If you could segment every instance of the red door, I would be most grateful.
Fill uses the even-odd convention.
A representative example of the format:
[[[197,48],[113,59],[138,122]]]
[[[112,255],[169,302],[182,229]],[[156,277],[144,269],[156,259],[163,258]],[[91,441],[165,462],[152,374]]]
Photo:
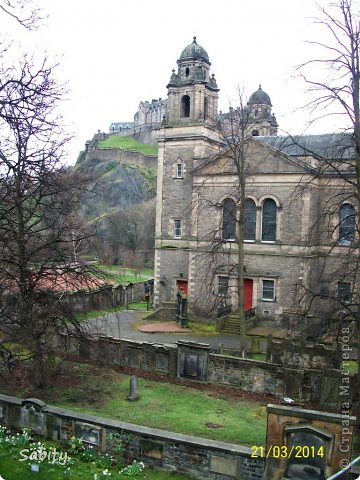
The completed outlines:
[[[188,294],[188,281],[186,280],[177,280],[177,291],[180,290],[181,287],[186,295]]]
[[[253,290],[253,280],[249,279],[244,279],[244,307],[245,311],[252,309],[253,305],[252,306]]]

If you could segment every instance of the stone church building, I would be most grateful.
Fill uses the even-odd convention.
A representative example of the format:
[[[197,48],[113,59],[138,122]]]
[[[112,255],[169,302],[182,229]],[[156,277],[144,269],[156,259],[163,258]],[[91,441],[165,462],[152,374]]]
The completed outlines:
[[[218,118],[218,87],[206,50],[199,45],[194,37],[194,41],[183,50],[177,62],[177,71],[173,70],[168,85],[167,111],[159,135],[154,302],[157,307],[176,301],[177,291],[182,287],[187,295],[188,310],[207,318],[214,317],[225,307],[236,308],[238,303],[237,281],[238,229],[243,227],[244,249],[244,310],[255,309],[259,318],[279,319],[305,313],[310,318],[326,311],[333,313],[345,302],[351,302],[357,275],[350,277],[351,247],[355,238],[355,203],[348,179],[353,175],[351,160],[354,152],[348,135],[317,135],[294,138],[277,136],[277,125],[270,98],[261,87],[250,96],[246,108],[250,119],[245,144],[245,166],[246,172],[244,220],[243,225],[234,220],[238,213],[239,181],[235,166],[218,129],[214,127],[214,118]],[[341,301],[336,307],[329,298]]]

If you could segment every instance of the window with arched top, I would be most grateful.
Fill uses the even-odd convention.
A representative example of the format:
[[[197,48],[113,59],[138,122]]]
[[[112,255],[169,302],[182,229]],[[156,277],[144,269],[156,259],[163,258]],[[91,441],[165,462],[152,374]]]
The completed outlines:
[[[277,208],[276,203],[273,199],[267,198],[269,199],[264,200],[262,208],[262,241],[266,241],[273,242],[276,240],[276,234],[277,212]]]
[[[255,130],[252,131],[252,136],[259,136],[259,131],[255,129]]]
[[[205,96],[204,101],[204,119],[207,120],[208,118],[208,98],[209,97]]]
[[[339,244],[344,245],[349,245],[354,242],[355,230],[355,211],[354,206],[348,203],[344,203],[340,208],[339,213]]]
[[[249,198],[245,200],[244,213],[244,240],[251,241],[255,241],[256,237],[256,205],[253,199]]]
[[[182,97],[181,104],[181,117],[190,117],[190,97],[189,95],[185,95]]]
[[[236,205],[233,199],[228,198],[224,200],[222,207],[222,240],[234,240],[236,236]]]
[[[187,67],[186,66],[185,72],[185,76],[188,77],[189,77],[190,71],[191,70]]]

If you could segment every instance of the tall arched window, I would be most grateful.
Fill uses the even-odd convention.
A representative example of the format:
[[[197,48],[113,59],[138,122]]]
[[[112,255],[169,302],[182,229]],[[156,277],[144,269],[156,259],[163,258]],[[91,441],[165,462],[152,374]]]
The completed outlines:
[[[263,202],[262,215],[262,241],[270,241],[272,242],[276,240],[276,221],[277,209],[276,202],[272,199],[267,199]]]
[[[351,244],[354,240],[355,232],[355,210],[352,204],[344,203],[346,204],[341,205],[339,212],[339,243],[343,245],[347,245]]]
[[[255,241],[256,237],[256,205],[253,200],[249,198],[245,200],[244,215],[244,240]]]
[[[182,97],[181,104],[181,117],[190,117],[190,99],[189,95],[185,95]]]
[[[208,98],[209,97],[205,96],[204,103],[204,119],[207,120],[208,118]]]
[[[223,205],[222,231],[222,240],[234,240],[236,236],[236,205],[233,200],[228,198],[224,200]]]

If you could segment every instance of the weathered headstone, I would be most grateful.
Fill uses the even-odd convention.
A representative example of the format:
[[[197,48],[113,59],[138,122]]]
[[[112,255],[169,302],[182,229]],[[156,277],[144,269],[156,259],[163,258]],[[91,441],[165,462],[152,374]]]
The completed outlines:
[[[267,344],[266,361],[268,362],[272,362],[273,360],[273,337],[270,333],[267,338]]]
[[[139,400],[140,396],[139,395],[138,382],[138,378],[136,375],[132,375],[130,379],[130,394],[128,398],[129,401],[135,401]]]

